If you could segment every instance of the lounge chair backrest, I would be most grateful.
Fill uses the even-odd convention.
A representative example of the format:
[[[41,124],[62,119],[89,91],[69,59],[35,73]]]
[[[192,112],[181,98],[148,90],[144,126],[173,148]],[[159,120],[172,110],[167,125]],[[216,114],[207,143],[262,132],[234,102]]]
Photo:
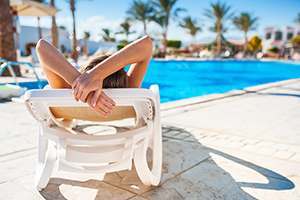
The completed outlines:
[[[104,92],[111,96],[117,104],[112,114],[108,117],[104,117],[100,114],[91,109],[87,104],[75,101],[73,97],[70,89],[47,89],[42,90],[32,90],[28,93],[26,99],[30,99],[30,105],[33,116],[40,121],[48,121],[52,118],[55,122],[55,118],[62,118],[70,120],[75,119],[91,121],[99,121],[97,122],[106,121],[119,120],[129,118],[135,118],[139,122],[147,118],[151,119],[154,107],[153,108],[153,104],[154,96],[148,90],[142,89],[105,89]],[[38,112],[34,112],[35,109],[38,108]],[[148,109],[139,110],[142,108],[146,108]],[[43,108],[43,111],[40,109]]]

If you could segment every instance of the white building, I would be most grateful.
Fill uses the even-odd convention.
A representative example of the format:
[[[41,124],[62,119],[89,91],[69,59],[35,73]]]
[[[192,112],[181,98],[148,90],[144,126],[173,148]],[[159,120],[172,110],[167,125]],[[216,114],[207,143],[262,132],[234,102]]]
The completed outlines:
[[[25,55],[29,54],[30,50],[30,48],[36,45],[36,44],[39,39],[38,33],[38,29],[37,27],[29,26],[20,26],[20,28],[18,31],[18,35],[16,41],[17,41],[17,45],[21,52],[21,55]],[[92,54],[96,52],[104,51],[115,51],[116,49],[117,44],[116,43],[112,43],[100,41],[98,42],[89,40],[88,43],[89,53]],[[68,31],[64,29],[60,28],[59,29],[59,46],[60,50],[66,49],[64,50],[70,53],[71,49],[71,44],[72,40]],[[41,28],[42,30],[42,37],[47,40],[51,42],[51,29],[47,28]],[[84,44],[83,40],[79,38],[78,43],[79,46],[83,46]]]
[[[294,36],[299,35],[300,35],[300,29],[299,25],[298,27],[287,26],[285,27],[269,27],[265,28],[264,32],[263,45],[263,51],[265,52],[269,49],[273,47],[281,48],[286,46]]]

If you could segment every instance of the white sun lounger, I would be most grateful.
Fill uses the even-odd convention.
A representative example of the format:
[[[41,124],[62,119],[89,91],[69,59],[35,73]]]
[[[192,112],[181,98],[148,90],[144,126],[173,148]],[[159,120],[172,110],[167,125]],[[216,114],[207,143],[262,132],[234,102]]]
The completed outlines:
[[[123,170],[131,170],[133,160],[140,180],[146,185],[158,185],[161,177],[162,163],[162,140],[160,120],[160,103],[158,86],[154,85],[147,89],[106,89],[103,91],[116,102],[115,113],[113,112],[108,118],[104,118],[89,108],[87,104],[75,101],[71,89],[53,89],[33,90],[27,91],[24,97],[28,110],[39,123],[38,146],[38,161],[36,171],[36,186],[39,191],[46,187],[48,183],[53,170],[81,173],[96,174],[103,174]],[[98,135],[85,134],[70,128],[63,123],[62,118],[67,119],[83,119],[91,121],[103,121],[118,120],[131,117],[136,119],[136,127],[123,132],[114,134]],[[148,148],[152,149],[152,166],[148,167],[147,156],[147,152]]]

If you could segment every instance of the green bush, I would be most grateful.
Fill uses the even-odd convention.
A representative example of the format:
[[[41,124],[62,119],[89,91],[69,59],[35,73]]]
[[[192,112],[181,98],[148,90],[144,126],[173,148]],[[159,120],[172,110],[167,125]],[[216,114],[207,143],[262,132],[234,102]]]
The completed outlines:
[[[121,40],[117,46],[118,51],[119,50],[125,47],[129,42],[125,40],[122,40],[122,42]]]
[[[176,48],[180,48],[182,44],[183,43],[179,40],[168,40],[167,43],[167,47]]]
[[[270,52],[275,53],[279,53],[279,48],[277,47],[273,47],[267,50]]]

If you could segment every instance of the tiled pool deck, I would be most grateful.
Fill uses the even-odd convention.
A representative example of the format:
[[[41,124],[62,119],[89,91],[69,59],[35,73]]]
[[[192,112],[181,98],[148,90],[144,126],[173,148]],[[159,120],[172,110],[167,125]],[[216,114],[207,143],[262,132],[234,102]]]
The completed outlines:
[[[133,199],[137,200],[150,199],[231,199],[300,199],[300,79],[298,79],[248,89],[247,91],[237,91],[223,95],[216,95],[168,104],[162,106],[164,160],[162,181],[160,187],[148,187],[141,184],[134,171],[125,171],[106,175],[104,181],[95,179],[81,180],[71,180],[57,176],[52,179],[46,189],[39,193],[32,187],[34,174],[34,166],[36,155],[36,137],[37,129],[35,121],[31,118],[22,104],[7,102],[0,103],[0,199],[6,200],[35,199],[63,200],[68,199],[76,200],[103,199]],[[192,105],[186,105],[188,101]]]

